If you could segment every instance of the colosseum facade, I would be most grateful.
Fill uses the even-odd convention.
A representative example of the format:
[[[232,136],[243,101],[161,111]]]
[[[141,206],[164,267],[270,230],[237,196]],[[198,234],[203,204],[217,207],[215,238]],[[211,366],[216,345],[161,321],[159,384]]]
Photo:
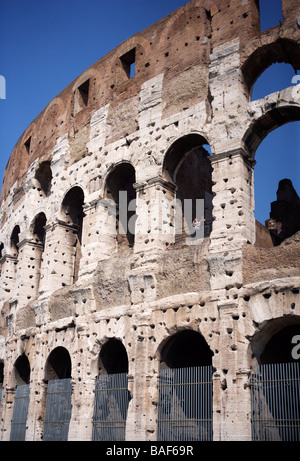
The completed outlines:
[[[293,85],[258,100],[251,101],[252,84],[274,62],[288,62],[296,69],[300,68],[300,8],[298,0],[282,0],[283,23],[261,33],[258,0],[192,0],[145,30],[134,35],[90,67],[49,103],[18,140],[6,167],[2,189],[0,214],[1,286],[0,349],[1,371],[1,440],[84,440],[146,441],[173,440],[247,441],[261,439],[299,439],[299,357],[297,345],[300,340],[300,247],[299,198],[288,180],[283,182],[267,226],[257,223],[254,216],[254,185],[255,153],[262,140],[272,131],[289,122],[300,120],[300,86]],[[274,375],[276,394],[288,409],[277,415],[276,401],[262,387]],[[282,221],[274,209],[287,206],[292,195],[293,226]],[[286,389],[281,392],[275,383],[288,381],[295,393],[291,402]],[[282,420],[288,427],[289,437],[282,428]],[[200,227],[191,226],[196,217]]]

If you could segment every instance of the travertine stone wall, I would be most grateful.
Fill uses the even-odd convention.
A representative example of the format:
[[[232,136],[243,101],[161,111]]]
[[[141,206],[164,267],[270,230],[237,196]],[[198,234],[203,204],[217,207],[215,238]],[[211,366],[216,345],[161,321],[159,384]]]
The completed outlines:
[[[9,440],[17,377],[14,363],[24,353],[30,363],[30,399],[25,440],[41,440],[43,436],[47,385],[47,358],[56,347],[64,347],[70,355],[73,393],[69,440],[91,440],[95,377],[99,374],[99,353],[110,338],[121,341],[128,356],[128,384],[131,397],[126,426],[126,440],[156,440],[157,390],[162,348],[173,335],[186,329],[202,334],[212,354],[213,378],[213,440],[251,440],[249,381],[252,367],[273,334],[287,325],[300,323],[300,245],[298,233],[274,249],[257,247],[254,188],[255,150],[268,133],[284,123],[300,119],[300,90],[294,86],[251,102],[251,87],[262,71],[273,62],[284,44],[291,52],[282,59],[300,65],[299,5],[289,0],[283,1],[284,23],[260,34],[257,1],[193,0],[144,31],[133,36],[88,69],[54,99],[28,128],[16,145],[6,169],[1,198],[1,277],[0,358],[4,365],[3,390],[0,427],[2,440]],[[207,191],[205,203],[211,220],[211,232],[195,244],[176,234],[176,198],[179,194],[176,176],[183,161],[190,177],[197,173],[188,163],[190,153],[209,143],[212,192]],[[109,197],[107,178],[119,167],[131,165],[135,170],[136,215],[134,244],[130,246],[116,232],[116,223],[121,209]],[[72,209],[63,208],[64,197],[74,188],[82,189],[84,201],[78,223],[82,220],[82,228],[72,221]],[[42,246],[33,236],[33,223],[40,213],[46,214],[45,241]],[[52,174],[47,191],[43,190],[36,173],[43,162],[49,162]],[[121,58],[134,49],[136,75],[128,79]],[[20,227],[17,255],[10,241],[14,226]],[[88,80],[89,95],[85,105],[80,92]],[[30,138],[29,153],[23,149]]]

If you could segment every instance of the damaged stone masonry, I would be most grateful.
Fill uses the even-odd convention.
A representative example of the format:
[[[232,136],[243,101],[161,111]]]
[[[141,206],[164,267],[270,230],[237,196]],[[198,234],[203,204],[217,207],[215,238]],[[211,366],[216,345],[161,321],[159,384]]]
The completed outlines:
[[[2,190],[0,234],[1,295],[0,340],[1,377],[0,440],[149,440],[196,440],[253,440],[252,378],[255,365],[292,361],[292,338],[300,334],[300,248],[299,197],[288,179],[283,178],[266,225],[254,221],[254,188],[255,152],[268,133],[288,122],[300,120],[300,89],[294,85],[251,102],[252,86],[262,72],[274,62],[286,62],[300,69],[300,8],[297,0],[282,0],[283,23],[261,33],[258,0],[193,0],[143,31],[131,37],[80,75],[43,110],[17,142],[6,168]],[[194,403],[181,405],[179,418],[189,429],[177,436],[172,425],[160,427],[160,411],[174,419],[175,391],[165,405],[167,393],[158,389],[162,375],[178,369],[187,377],[188,367],[212,367],[211,388],[206,397],[211,406],[210,429],[203,429],[195,416]],[[163,220],[157,205],[176,201],[191,200],[193,214],[198,200],[204,202],[202,221],[202,238],[187,244],[193,230],[183,210],[171,205]],[[124,378],[122,400],[108,392],[102,400],[100,394],[110,380]],[[50,399],[64,389],[63,404],[52,403],[66,412],[52,420],[48,410]],[[26,411],[22,421],[18,407],[21,400]],[[110,429],[122,415],[123,427]],[[126,191],[126,202],[120,203],[120,191]],[[135,232],[127,232],[130,219]],[[152,215],[151,229],[144,225]],[[121,207],[128,206],[125,219]]]

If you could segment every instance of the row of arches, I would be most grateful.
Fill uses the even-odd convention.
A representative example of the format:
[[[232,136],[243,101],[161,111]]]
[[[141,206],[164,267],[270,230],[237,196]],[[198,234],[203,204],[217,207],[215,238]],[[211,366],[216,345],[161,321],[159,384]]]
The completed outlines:
[[[43,269],[49,262],[50,254],[45,255],[50,244],[47,239],[47,234],[53,232],[53,224],[57,223],[65,229],[64,236],[59,236],[53,240],[65,241],[65,246],[56,251],[63,254],[70,252],[69,256],[63,258],[72,266],[69,283],[74,283],[78,278],[83,245],[88,241],[84,226],[88,219],[85,212],[86,199],[84,190],[79,184],[70,188],[62,199],[56,220],[46,215],[47,211],[40,211],[31,222],[27,230],[21,222],[15,225],[11,232],[9,242],[0,246],[2,264],[8,255],[13,264],[13,270],[9,271],[8,283],[10,287],[7,291],[13,291],[12,284],[12,279],[16,279],[19,270],[19,278],[25,277],[23,269],[34,268],[35,274],[28,276],[37,282],[30,285],[38,292]],[[176,201],[176,212],[180,218],[175,221],[175,241],[182,241],[182,235],[195,235],[195,231],[192,227],[192,221],[197,215],[197,202],[204,202],[204,206],[201,210],[205,218],[204,231],[204,237],[209,236],[212,228],[212,168],[209,160],[210,154],[205,138],[201,136],[192,134],[179,139],[175,142],[166,154],[163,167],[163,181],[174,186]],[[129,161],[123,161],[109,169],[105,182],[102,200],[104,213],[103,224],[106,228],[92,230],[93,235],[104,233],[113,235],[111,249],[134,248],[136,232],[136,223],[139,213],[137,201],[136,170]],[[51,163],[43,162],[36,170],[40,185],[46,196],[51,192]],[[28,244],[34,247],[35,255],[27,252],[27,261],[34,260],[34,265],[30,266],[25,262],[19,262],[25,256],[20,254],[20,248]],[[52,249],[57,242],[51,241]],[[53,254],[56,259],[62,256]],[[87,230],[92,224],[86,224]]]
[[[212,365],[214,354],[201,333],[188,329],[184,329],[164,340],[159,348],[159,355],[160,369],[171,368],[180,368]],[[298,343],[300,336],[300,322],[287,323],[281,319],[274,319],[253,339],[252,352],[256,362],[260,364],[293,362],[295,359],[291,353],[292,347],[292,338],[298,337]],[[108,374],[129,373],[129,363],[126,349],[122,341],[112,337],[106,341],[101,348],[98,361],[98,374]],[[72,361],[68,350],[62,346],[57,346],[49,355],[45,363],[44,374],[44,381],[59,379],[72,378]],[[31,367],[28,356],[24,353],[16,359],[14,366],[14,385],[29,384],[31,377]],[[0,381],[3,386],[4,374],[4,364],[2,360],[0,374]]]
[[[212,376],[213,372],[213,353],[202,334],[194,330],[186,329],[178,332],[164,340],[159,347],[159,359],[157,435],[159,440],[165,440],[164,437],[174,436],[176,440],[200,440],[212,440],[212,425],[214,394]],[[103,420],[93,422],[93,437],[98,440],[122,440],[117,438],[125,435],[125,430],[128,406],[133,397],[127,388],[127,377],[129,370],[128,354],[122,341],[112,337],[102,345],[98,358],[98,372],[95,383],[94,415]],[[267,324],[257,338],[253,338],[252,353],[261,367],[268,365],[273,372],[280,365],[290,364],[287,370],[293,365],[299,365],[300,358],[290,353],[291,337],[296,335],[299,342],[300,324],[298,319],[288,323],[282,319],[275,319]],[[64,429],[65,438],[68,433],[68,426],[71,416],[71,393],[70,380],[72,376],[72,359],[66,347],[57,346],[49,355],[45,363],[43,380],[49,390],[56,389],[47,396],[47,400],[52,399],[52,416],[56,416],[54,409],[58,405],[67,406],[68,421],[63,421],[68,425]],[[31,367],[27,356],[23,354],[14,362],[15,387],[26,391],[27,407],[28,405]],[[282,379],[288,381],[293,387],[292,403],[294,406],[289,414],[293,422],[296,417],[295,402],[299,402],[300,394],[293,384],[294,378],[287,374]],[[165,417],[176,410],[183,428],[180,433],[170,426],[166,426]],[[263,405],[268,405],[269,418],[276,418],[276,401],[270,394],[264,390]],[[255,398],[255,404],[252,408],[253,412],[257,411],[256,402],[258,397],[256,376],[260,376],[264,369],[260,367],[259,372],[255,371],[250,383],[251,391]],[[191,431],[191,422],[198,418],[202,405],[209,418],[209,424],[196,426],[193,422],[193,431]],[[114,417],[121,417],[125,424],[122,430],[105,430],[97,431],[97,423],[101,423],[101,427],[114,427]],[[289,398],[289,386],[282,391],[282,383],[278,389],[275,379],[273,392],[279,392],[285,398]],[[44,439],[51,440],[51,433],[45,428]],[[19,424],[14,413],[12,427]],[[278,427],[273,434],[280,432],[282,438],[286,436]],[[1,379],[3,382],[4,367],[1,363]],[[197,388],[203,378],[205,387]],[[57,394],[61,400],[56,402],[53,396]],[[116,394],[116,383],[122,386]],[[24,423],[23,435],[25,438],[26,419]],[[18,400],[25,397],[17,392]],[[193,439],[176,437],[189,437],[193,433]],[[58,425],[54,418],[52,424]],[[64,399],[68,393],[68,402]],[[200,433],[204,434],[204,438],[200,438]],[[297,438],[296,432],[292,435]],[[221,388],[226,391],[226,386]],[[177,418],[174,413],[172,418]],[[261,417],[261,412],[257,415]]]

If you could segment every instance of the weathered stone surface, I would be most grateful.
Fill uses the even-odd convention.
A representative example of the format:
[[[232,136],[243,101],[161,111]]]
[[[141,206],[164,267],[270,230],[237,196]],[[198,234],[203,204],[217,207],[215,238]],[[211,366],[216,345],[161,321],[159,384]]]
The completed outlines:
[[[268,228],[254,221],[254,152],[267,134],[284,123],[300,119],[300,92],[295,85],[256,101],[250,101],[252,85],[261,73],[275,61],[288,61],[299,69],[300,57],[299,2],[292,0],[283,2],[284,23],[260,34],[257,1],[192,0],[162,20],[127,40],[84,72],[52,101],[28,128],[17,143],[6,168],[0,203],[0,366],[4,366],[0,440],[9,440],[16,385],[30,382],[30,399],[25,440],[43,439],[47,382],[54,377],[72,377],[72,408],[68,440],[91,440],[95,379],[100,374],[127,373],[130,398],[125,433],[126,440],[157,441],[158,379],[162,367],[211,364],[213,368],[213,440],[251,440],[250,376],[253,366],[261,361],[268,342],[286,328],[300,328],[300,241],[298,231],[274,247]],[[278,219],[279,207],[274,203],[271,219]],[[130,78],[129,67],[135,62],[135,76]],[[198,227],[191,226],[196,217]]]

